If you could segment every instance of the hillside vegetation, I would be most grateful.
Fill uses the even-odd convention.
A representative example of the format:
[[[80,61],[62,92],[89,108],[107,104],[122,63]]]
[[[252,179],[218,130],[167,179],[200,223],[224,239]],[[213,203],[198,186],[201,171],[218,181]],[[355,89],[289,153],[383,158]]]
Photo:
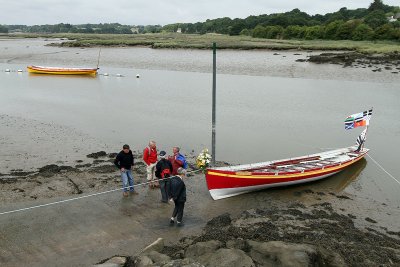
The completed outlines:
[[[9,36],[30,37],[45,36],[66,38],[74,42],[64,42],[61,46],[148,46],[154,48],[191,48],[204,49],[209,48],[211,42],[217,42],[219,48],[240,49],[307,49],[330,50],[349,50],[363,52],[377,52],[382,53],[399,51],[400,33],[400,7],[386,5],[380,0],[375,0],[366,8],[361,8],[350,10],[344,7],[336,12],[323,15],[310,15],[297,9],[288,12],[268,15],[252,16],[242,19],[219,18],[195,23],[176,23],[163,26],[159,25],[136,26],[124,25],[117,23],[74,25],[69,24],[43,25],[28,26],[24,25],[0,25],[0,32],[9,33]]]

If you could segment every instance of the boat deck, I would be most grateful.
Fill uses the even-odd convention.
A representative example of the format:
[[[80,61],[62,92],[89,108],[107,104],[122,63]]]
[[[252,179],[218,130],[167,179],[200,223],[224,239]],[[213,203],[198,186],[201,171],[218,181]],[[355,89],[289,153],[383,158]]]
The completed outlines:
[[[261,163],[216,168],[221,171],[227,171],[251,175],[280,174],[286,174],[300,173],[324,169],[330,167],[338,166],[344,163],[351,161],[368,151],[367,150],[359,152],[361,153],[354,152],[354,147],[345,148],[311,155],[308,156]]]

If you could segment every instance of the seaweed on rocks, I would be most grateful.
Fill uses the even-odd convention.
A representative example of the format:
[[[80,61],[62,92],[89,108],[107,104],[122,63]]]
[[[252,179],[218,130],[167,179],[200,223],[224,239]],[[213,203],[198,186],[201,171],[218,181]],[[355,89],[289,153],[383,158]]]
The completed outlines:
[[[61,172],[78,171],[79,171],[78,169],[70,166],[59,166],[55,164],[51,164],[42,167],[38,169],[39,174],[46,177],[50,177],[55,175]]]
[[[107,153],[104,151],[100,151],[98,152],[92,153],[87,155],[86,157],[91,158],[98,159],[99,157],[103,157],[107,156]]]
[[[345,265],[352,266],[391,266],[395,264],[400,264],[400,240],[386,235],[381,232],[370,228],[362,229],[357,228],[353,222],[354,216],[339,214],[333,210],[330,203],[322,203],[306,208],[302,206],[290,205],[289,209],[279,209],[275,207],[264,209],[254,209],[245,211],[236,218],[232,219],[230,215],[226,213],[214,218],[208,222],[201,235],[191,238],[191,243],[204,242],[217,240],[230,247],[234,247],[238,240],[250,240],[260,242],[281,241],[286,243],[307,244],[316,247],[318,251],[334,251],[339,257],[344,259]],[[397,232],[386,231],[387,234],[398,236]],[[341,266],[340,264],[330,266]],[[240,245],[245,248],[244,244]]]

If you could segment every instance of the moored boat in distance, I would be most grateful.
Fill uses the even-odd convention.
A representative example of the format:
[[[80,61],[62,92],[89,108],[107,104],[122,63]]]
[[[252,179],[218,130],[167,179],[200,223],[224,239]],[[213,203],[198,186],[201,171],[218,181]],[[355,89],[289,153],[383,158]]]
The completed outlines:
[[[27,67],[27,71],[30,73],[39,74],[48,74],[67,75],[87,75],[96,76],[98,68],[73,68],[57,67],[53,67],[35,66],[31,65]]]

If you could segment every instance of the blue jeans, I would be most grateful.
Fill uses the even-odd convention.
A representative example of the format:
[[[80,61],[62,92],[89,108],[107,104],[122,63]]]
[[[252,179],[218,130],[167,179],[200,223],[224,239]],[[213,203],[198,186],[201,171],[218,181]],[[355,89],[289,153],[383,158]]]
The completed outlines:
[[[125,169],[125,171],[123,172],[121,172],[121,176],[124,189],[123,187],[123,191],[125,192],[129,191],[128,190],[132,192],[134,191],[133,185],[134,185],[132,173],[132,171],[130,170]]]

